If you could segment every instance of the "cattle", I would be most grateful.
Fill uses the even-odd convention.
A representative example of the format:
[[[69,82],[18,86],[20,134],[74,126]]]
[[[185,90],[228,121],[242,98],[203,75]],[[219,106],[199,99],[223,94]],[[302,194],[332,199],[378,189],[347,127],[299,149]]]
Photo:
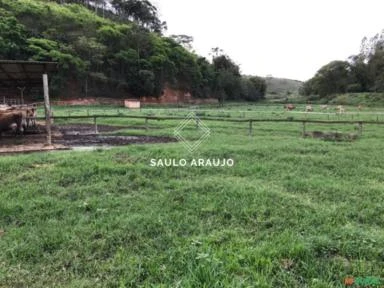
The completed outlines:
[[[312,105],[306,105],[305,112],[313,112],[313,108]]]
[[[320,109],[324,111],[328,110],[328,105],[320,105]]]
[[[292,104],[285,104],[284,106],[284,110],[285,109],[289,111],[294,110],[296,107]]]
[[[37,115],[36,108],[32,107],[27,107],[20,110],[25,111],[26,115],[26,128],[34,127],[36,124],[36,123],[35,119]]]
[[[335,108],[337,113],[341,113],[339,114],[345,113],[345,107],[344,109],[343,105],[339,105]]]
[[[360,103],[357,107],[360,112],[363,108],[363,107]]]
[[[15,110],[16,108],[17,107],[2,104],[1,106],[0,104],[0,112]]]
[[[15,110],[17,111],[4,111],[0,113],[0,133],[5,132],[11,130],[15,130],[16,135],[18,133],[22,134],[24,130],[24,127],[26,127],[26,112],[24,111],[18,110],[20,111]]]

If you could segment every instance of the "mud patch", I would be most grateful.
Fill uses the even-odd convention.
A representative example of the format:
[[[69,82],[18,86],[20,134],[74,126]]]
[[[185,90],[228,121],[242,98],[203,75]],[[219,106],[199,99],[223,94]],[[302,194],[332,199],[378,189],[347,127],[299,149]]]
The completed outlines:
[[[315,131],[312,131],[304,133],[304,137],[316,138],[321,139],[327,141],[353,141],[358,139],[359,135],[354,133],[350,133],[332,132]]]
[[[34,132],[16,136],[11,134],[5,135],[0,139],[0,153],[13,153],[43,151],[63,149],[72,149],[80,151],[88,151],[100,149],[107,149],[114,146],[120,146],[132,144],[165,143],[178,141],[175,138],[162,136],[127,136],[103,134],[117,131],[121,129],[125,129],[128,127],[120,126],[98,125],[98,134],[95,134],[94,125],[88,124],[72,124],[68,125],[52,125],[52,146],[45,146],[46,136],[44,126],[38,126]]]
[[[58,126],[57,129],[61,132],[62,136],[55,139],[55,143],[70,147],[75,146],[90,146],[90,147],[99,145],[110,146],[118,146],[132,144],[161,143],[174,142],[177,140],[171,137],[155,136],[124,136],[110,135],[96,134],[93,125],[82,124],[80,125],[68,125]],[[127,127],[110,126],[102,125],[98,127],[99,133],[113,132]]]

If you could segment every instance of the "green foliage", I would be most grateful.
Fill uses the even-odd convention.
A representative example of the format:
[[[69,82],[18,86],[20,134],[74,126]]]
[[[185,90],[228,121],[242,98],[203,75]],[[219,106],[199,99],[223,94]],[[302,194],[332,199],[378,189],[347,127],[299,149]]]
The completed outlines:
[[[151,31],[159,33],[165,28],[166,24],[165,22],[161,22],[158,16],[157,8],[153,4],[146,0],[112,0],[111,3],[118,13],[121,18],[136,22],[136,23],[145,28]]]
[[[9,59],[24,58],[26,53],[25,49],[26,47],[26,43],[27,35],[25,27],[17,21],[17,19],[5,10],[0,8],[0,59]]]
[[[132,96],[160,96],[165,86],[168,85],[174,88],[190,92],[196,97],[218,97],[222,99],[241,99],[256,100],[255,92],[249,97],[242,92],[239,67],[227,56],[216,56],[211,63],[183,47],[193,41],[190,37],[183,35],[174,39],[160,36],[163,25],[158,18],[156,7],[148,1],[130,0],[112,2],[117,10],[116,17],[101,18],[92,10],[103,4],[102,1],[57,1],[1,0],[0,5],[0,58],[49,61],[55,61],[59,63],[60,72],[54,78],[53,95],[71,93],[71,94],[82,93],[88,96],[123,97]],[[251,87],[259,89],[261,94],[264,87],[255,84]]]
[[[310,96],[316,94],[323,98],[332,95],[339,93],[352,92],[384,92],[384,31],[376,35],[370,39],[364,38],[362,42],[360,54],[349,57],[350,62],[340,61],[334,61],[322,67],[316,74],[316,75],[305,83],[300,91],[302,95]]]

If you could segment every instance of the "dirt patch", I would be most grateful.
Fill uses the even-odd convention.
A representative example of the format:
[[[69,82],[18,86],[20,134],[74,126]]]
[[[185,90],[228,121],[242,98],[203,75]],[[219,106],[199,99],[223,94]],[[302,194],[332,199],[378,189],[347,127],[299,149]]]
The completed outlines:
[[[109,135],[103,134],[117,131],[127,127],[118,126],[98,125],[98,134],[95,134],[94,125],[88,124],[72,124],[68,125],[56,125],[52,126],[52,145],[50,146],[43,145],[46,143],[46,137],[45,130],[43,126],[38,125],[36,129],[24,135],[19,135],[7,134],[0,138],[0,153],[11,153],[28,152],[43,151],[63,149],[70,149],[80,147],[100,147],[119,146],[133,144],[162,143],[176,142],[176,139],[172,137],[156,136],[131,136]]]
[[[354,133],[350,133],[332,132],[315,131],[311,131],[304,134],[304,137],[316,138],[329,141],[353,141],[357,139],[358,139],[359,135]]]

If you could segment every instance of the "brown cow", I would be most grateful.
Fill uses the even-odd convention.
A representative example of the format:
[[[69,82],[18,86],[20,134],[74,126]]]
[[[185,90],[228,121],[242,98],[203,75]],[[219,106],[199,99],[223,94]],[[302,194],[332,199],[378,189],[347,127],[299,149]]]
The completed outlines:
[[[285,109],[289,111],[294,110],[296,107],[292,104],[285,104],[284,106],[284,110]]]
[[[22,111],[7,111],[5,112],[1,112],[0,115],[0,133],[11,130],[15,127],[15,131],[16,135],[18,133],[22,134],[26,125],[26,112]]]

